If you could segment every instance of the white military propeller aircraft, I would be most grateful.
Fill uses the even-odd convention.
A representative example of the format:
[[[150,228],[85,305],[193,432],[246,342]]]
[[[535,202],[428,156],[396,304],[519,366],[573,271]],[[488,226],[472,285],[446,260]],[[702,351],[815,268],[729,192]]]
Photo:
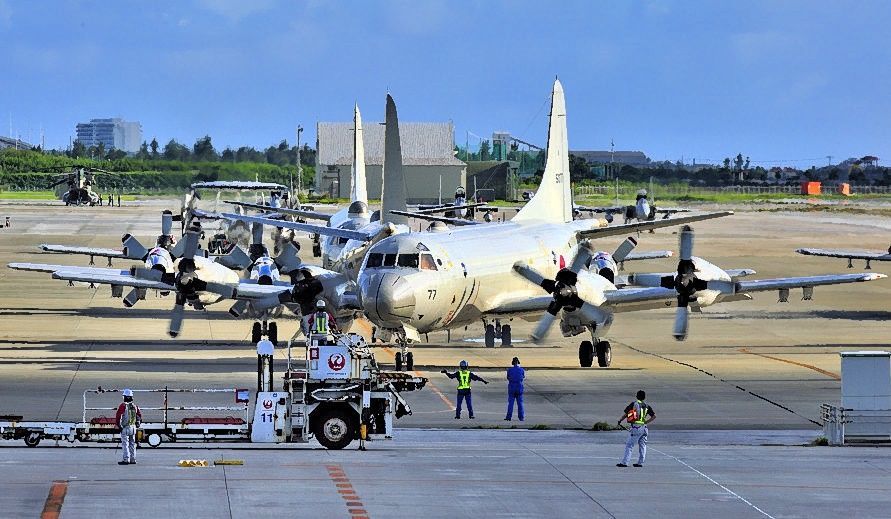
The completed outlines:
[[[562,329],[568,337],[589,328],[593,340],[580,344],[580,359],[583,365],[596,354],[600,365],[609,365],[611,358],[610,343],[599,339],[601,330],[612,321],[610,307],[642,305],[658,300],[663,308],[666,301],[690,304],[694,295],[703,304],[708,293],[701,285],[702,280],[727,283],[725,299],[746,297],[730,276],[719,269],[698,271],[692,279],[686,269],[681,290],[662,288],[662,275],[656,288],[618,289],[605,277],[583,269],[588,262],[588,240],[693,222],[733,214],[720,212],[605,227],[600,220],[573,220],[569,173],[565,102],[561,83],[556,81],[553,88],[546,166],[539,190],[511,221],[505,223],[470,225],[442,231],[389,236],[370,248],[359,275],[360,298],[367,317],[381,329],[395,332],[401,346],[396,366],[404,359],[409,370],[414,360],[407,350],[408,340],[419,340],[419,334],[462,326],[488,318],[528,315],[548,311],[536,334],[540,338],[562,309]],[[764,282],[772,289],[874,279],[867,277],[826,276],[818,279],[796,278]],[[682,263],[687,270],[691,256],[682,255]],[[553,294],[542,296],[538,284]],[[745,289],[756,290],[756,284]]]
[[[639,222],[655,220],[657,215],[662,215],[662,219],[669,219],[673,214],[690,212],[690,209],[680,208],[660,208],[656,207],[655,202],[651,203],[647,189],[642,189],[637,192],[634,205],[622,206],[600,207],[575,206],[575,210],[577,214],[582,212],[595,213],[602,213],[606,215],[608,221],[612,221],[613,215],[618,214],[623,215],[625,224],[634,220]]]

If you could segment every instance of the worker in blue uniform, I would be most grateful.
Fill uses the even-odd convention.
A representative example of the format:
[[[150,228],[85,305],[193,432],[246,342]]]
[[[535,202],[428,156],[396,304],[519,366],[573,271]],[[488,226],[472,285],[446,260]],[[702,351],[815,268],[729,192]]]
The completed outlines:
[[[506,377],[508,381],[508,394],[507,413],[504,421],[512,421],[514,404],[516,401],[518,419],[523,422],[525,417],[523,396],[524,390],[525,370],[521,367],[518,357],[512,358],[512,365],[507,371]]]
[[[471,381],[479,381],[485,384],[490,383],[470,371],[466,360],[461,360],[459,364],[459,369],[452,373],[443,369],[440,371],[451,379],[458,379],[457,392],[457,405],[455,419],[460,419],[462,408],[462,402],[466,401],[469,417],[471,419],[475,419],[472,403],[471,392]]]

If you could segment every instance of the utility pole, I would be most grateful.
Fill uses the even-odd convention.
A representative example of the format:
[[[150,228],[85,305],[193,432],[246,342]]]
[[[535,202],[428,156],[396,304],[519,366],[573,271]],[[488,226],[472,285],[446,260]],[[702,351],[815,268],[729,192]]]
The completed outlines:
[[[832,160],[833,156],[831,155],[827,155],[826,157],[828,160],[828,166],[831,166],[832,164]]]
[[[301,155],[300,136],[303,130],[302,126],[298,125],[296,130],[297,150],[297,161],[298,183],[298,189],[296,195],[299,202],[299,196],[302,186],[302,168]],[[290,188],[293,196],[295,196],[293,190],[293,178],[291,178],[291,184]]]

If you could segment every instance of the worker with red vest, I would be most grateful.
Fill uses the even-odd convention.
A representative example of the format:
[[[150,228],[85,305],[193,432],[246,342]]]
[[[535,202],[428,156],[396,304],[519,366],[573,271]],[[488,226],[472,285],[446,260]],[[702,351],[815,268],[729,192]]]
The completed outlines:
[[[653,421],[656,416],[652,407],[645,402],[646,394],[644,390],[639,390],[636,395],[636,400],[632,402],[626,407],[623,415],[618,422],[620,426],[624,419],[631,427],[629,436],[626,442],[624,455],[622,461],[616,464],[617,467],[627,467],[635,444],[637,444],[639,449],[639,461],[632,466],[637,467],[642,467],[645,461],[646,456],[648,432],[647,425]]]
[[[142,418],[140,409],[133,400],[133,391],[130,389],[123,389],[123,401],[119,406],[116,413],[116,423],[121,430],[121,441],[123,454],[122,461],[117,464],[121,465],[136,464],[135,451],[136,453],[136,433],[141,424]]]

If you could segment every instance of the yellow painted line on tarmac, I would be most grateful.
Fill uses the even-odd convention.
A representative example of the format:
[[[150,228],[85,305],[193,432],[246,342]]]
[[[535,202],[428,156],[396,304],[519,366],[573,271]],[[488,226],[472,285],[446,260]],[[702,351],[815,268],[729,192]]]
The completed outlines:
[[[741,352],[758,356],[773,360],[803,367],[815,371],[840,382],[841,378],[840,375],[830,371],[824,370],[815,366],[808,364],[773,356],[751,351],[746,348],[739,348]]]

